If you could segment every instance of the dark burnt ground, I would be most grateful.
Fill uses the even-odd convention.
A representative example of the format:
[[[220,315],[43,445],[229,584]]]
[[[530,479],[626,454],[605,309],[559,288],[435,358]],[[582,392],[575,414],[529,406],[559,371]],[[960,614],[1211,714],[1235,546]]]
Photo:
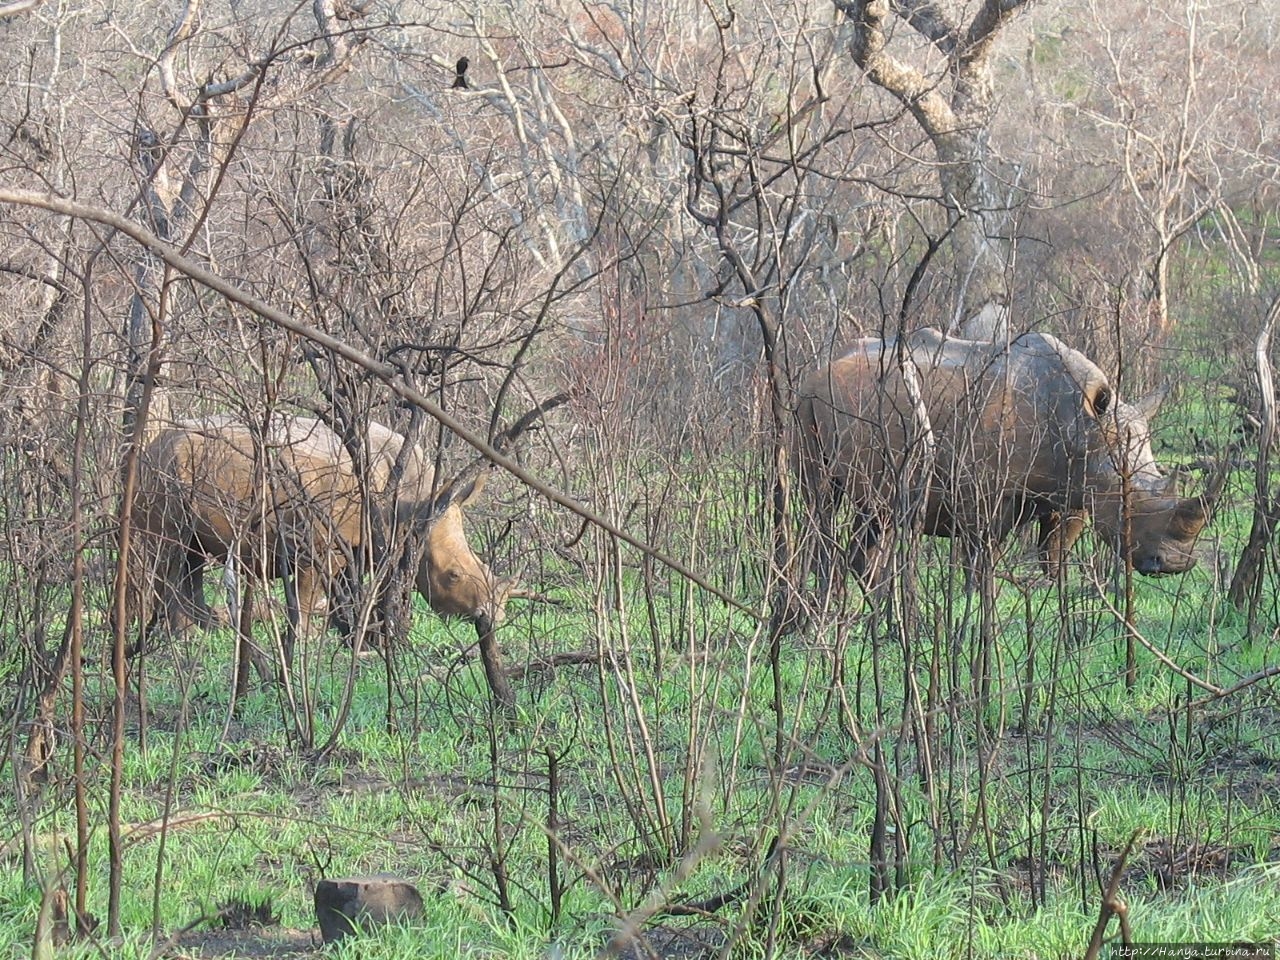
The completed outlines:
[[[333,953],[320,943],[319,931],[277,928],[236,931],[198,931],[184,934],[159,955],[167,960],[220,960],[224,958],[252,958],[256,960],[270,960],[329,956]],[[717,955],[724,938],[723,932],[715,926],[677,928],[659,926],[645,931],[644,941],[619,950],[613,955],[624,960],[710,960]],[[816,942],[811,955],[860,957],[873,955],[844,949],[834,938]],[[490,949],[480,952],[485,955],[493,955]]]
[[[1155,718],[1150,723],[1130,720],[1074,726],[1059,730],[1057,736],[1109,749],[1116,761],[1109,768],[1067,773],[1071,777],[1085,776],[1094,795],[1134,786],[1169,798],[1170,804],[1189,791],[1230,804],[1241,818],[1280,795],[1280,758],[1271,755],[1265,737],[1261,746],[1250,746],[1226,736],[1216,740],[1212,722],[1190,740],[1202,746],[1191,773],[1181,775],[1149,761],[1145,773],[1135,773],[1128,761],[1151,754]],[[1121,889],[1152,889],[1176,897],[1190,885],[1225,881],[1259,862],[1259,848],[1235,840],[1231,823],[1217,836],[1147,834],[1134,846],[1127,861]],[[217,960],[234,957],[257,958],[319,957],[327,955],[317,928],[303,929],[256,924],[254,917],[213,920],[176,938],[161,956],[182,960]],[[1033,883],[1045,882],[1051,887],[1076,886],[1081,869],[1108,871],[1119,856],[1119,846],[1099,842],[1082,863],[1079,850],[1062,841],[1034,854],[1026,852],[1025,824],[1012,824],[1000,835],[1007,852],[1003,870],[1003,888],[1030,899]],[[670,960],[700,960],[718,955],[739,912],[732,904],[704,919],[655,918],[642,932],[643,942],[618,947],[613,956]],[[288,792],[299,815],[321,815],[327,798],[390,792],[407,786],[359,764],[359,756],[349,752],[327,758],[323,784],[297,784]],[[787,930],[781,945],[793,956],[871,958],[880,956],[872,945],[854,940],[816,915],[800,929]],[[287,760],[279,748],[249,741],[197,759],[198,776],[229,770],[250,770],[277,784]],[[485,785],[460,776],[445,775],[411,779],[407,785],[416,789],[426,787],[464,805],[481,803]],[[996,774],[1017,778],[1025,760],[1021,733],[1008,733]],[[627,874],[632,892],[642,891],[654,877],[654,865],[614,860],[610,870]],[[787,772],[788,781],[820,784],[830,775],[830,765],[816,761]],[[387,837],[403,851],[422,845],[423,837],[408,830]],[[1280,863],[1280,836],[1276,837],[1263,859]],[[575,841],[575,826],[563,824],[565,842]],[[1280,721],[1280,711],[1264,723]],[[1069,755],[1059,744],[1056,755]]]
[[[177,960],[213,960],[226,957],[247,958],[294,958],[323,956],[325,952],[320,943],[319,931],[282,928],[253,928],[242,930],[220,930],[194,931],[181,935],[175,943],[160,956]]]

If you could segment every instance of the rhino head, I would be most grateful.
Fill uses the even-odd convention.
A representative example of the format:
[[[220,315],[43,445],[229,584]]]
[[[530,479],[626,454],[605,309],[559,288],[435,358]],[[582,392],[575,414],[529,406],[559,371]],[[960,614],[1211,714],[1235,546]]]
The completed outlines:
[[[485,473],[475,478],[447,486],[431,504],[429,516],[416,518],[419,529],[426,524],[425,540],[416,576],[416,588],[439,616],[446,618],[458,617],[472,621],[481,633],[490,631],[505,619],[505,604],[513,588],[512,581],[498,577],[471,550],[463,529],[463,508],[475,501],[484,485]]]
[[[1150,492],[1167,493],[1168,479],[1154,457],[1150,422],[1156,415],[1168,391],[1167,387],[1161,387],[1132,403],[1117,400],[1110,411],[1108,429],[1114,432],[1117,470],[1136,488]]]
[[[1177,495],[1175,480],[1165,475],[1156,463],[1151,445],[1150,420],[1154,418],[1167,393],[1167,388],[1162,387],[1132,404],[1116,402],[1111,425],[1118,455],[1114,464],[1122,479],[1119,487],[1100,494],[1095,501],[1095,522],[1099,531],[1122,557],[1138,572],[1150,576],[1183,573],[1195,566],[1194,544],[1209,519],[1215,494],[1209,493],[1202,497],[1182,498]]]
[[[1161,387],[1133,403],[1117,399],[1099,419],[1107,445],[1107,452],[1099,460],[1101,471],[1111,485],[1126,484],[1138,499],[1130,501],[1130,523],[1138,522],[1140,542],[1163,540],[1155,529],[1164,520],[1193,539],[1198,530],[1192,532],[1187,525],[1194,524],[1194,506],[1186,505],[1181,516],[1171,517],[1166,508],[1177,510],[1176,504],[1163,503],[1171,494],[1171,481],[1156,461],[1152,446],[1151,420],[1157,413],[1168,392],[1167,387]],[[1040,517],[1038,544],[1042,568],[1050,576],[1060,575],[1062,564],[1085,528],[1087,513],[1083,511],[1055,511]],[[1190,542],[1174,538],[1179,547],[1152,551],[1134,566],[1157,566],[1153,555],[1180,556],[1190,551]],[[1109,510],[1111,531],[1122,530],[1118,504],[1113,503]],[[1181,569],[1190,569],[1193,561]]]
[[[1130,490],[1126,492],[1115,491],[1096,496],[1094,517],[1096,528],[1128,563],[1139,573],[1150,576],[1181,573],[1194,567],[1196,560],[1193,553],[1195,542],[1208,521],[1210,508],[1204,498],[1181,498],[1171,494],[1169,487],[1162,491]]]

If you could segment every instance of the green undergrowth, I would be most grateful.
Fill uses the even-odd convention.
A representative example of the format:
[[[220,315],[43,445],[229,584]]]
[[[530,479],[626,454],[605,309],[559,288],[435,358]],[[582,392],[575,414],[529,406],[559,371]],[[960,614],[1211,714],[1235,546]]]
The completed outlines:
[[[1135,666],[1127,685],[1123,589],[1076,568],[1062,585],[1002,582],[993,614],[991,674],[985,704],[974,691],[974,657],[981,644],[974,601],[954,575],[923,571],[913,618],[877,617],[856,601],[783,641],[775,675],[764,630],[748,616],[627,566],[622,599],[569,588],[562,605],[515,608],[501,632],[508,667],[524,668],[514,717],[494,712],[468,625],[441,623],[419,607],[410,640],[391,660],[352,654],[332,635],[300,650],[294,693],[313,702],[314,741],[303,744],[282,688],[256,686],[234,715],[227,712],[232,643],[226,630],[201,634],[147,657],[144,716],[131,693],[121,817],[126,826],[121,924],[130,939],[105,955],[149,957],[152,922],[166,936],[246,895],[266,897],[282,931],[312,929],[311,892],[318,878],[392,871],[416,883],[426,902],[424,919],[327,952],[328,956],[592,956],[628,917],[674,957],[677,942],[713,951],[732,938],[731,956],[1078,957],[1095,922],[1104,881],[1132,839],[1123,887],[1135,932],[1145,939],[1265,939],[1280,934],[1278,712],[1265,682],[1218,702],[1160,659],[1223,689],[1278,659],[1270,634],[1250,635],[1247,617],[1220,600],[1222,587],[1205,563],[1185,577],[1134,581]],[[904,841],[898,893],[869,904],[867,857],[876,796],[869,767],[878,741],[895,796],[894,834]],[[42,877],[65,865],[64,839],[74,837],[69,756],[60,753],[46,802],[29,825]],[[42,886],[12,857],[0,885],[0,955],[29,955]],[[106,765],[88,764],[90,914],[106,917]],[[721,898],[757,878],[771,841],[786,835],[786,889],[767,878],[748,917],[742,895],[702,917],[649,914],[663,903]],[[111,688],[95,670],[86,699],[91,723],[103,723]],[[572,650],[603,653],[603,662],[539,668],[543,656]],[[353,670],[353,699],[332,750],[316,753],[334,726]],[[11,837],[21,833],[14,797],[1,797],[0,813]],[[929,751],[921,751],[922,706],[931,708]],[[103,956],[86,944],[58,956]]]

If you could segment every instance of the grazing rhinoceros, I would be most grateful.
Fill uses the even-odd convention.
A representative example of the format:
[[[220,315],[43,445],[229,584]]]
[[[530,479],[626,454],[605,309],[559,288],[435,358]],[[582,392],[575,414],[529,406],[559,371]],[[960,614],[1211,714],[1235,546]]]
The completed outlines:
[[[1115,416],[1115,398],[1103,372],[1084,356],[1047,334],[1024,334],[1009,344],[949,339],[928,328],[901,339],[864,339],[806,380],[800,388],[796,456],[805,501],[817,531],[816,553],[820,580],[827,583],[833,558],[842,554],[836,533],[842,525],[851,535],[846,559],[858,576],[874,580],[878,547],[916,518],[924,533],[961,538],[970,561],[989,566],[998,546],[1019,523],[1090,510],[1100,531],[1142,574],[1181,573],[1194,564],[1191,548],[1208,515],[1201,500],[1169,497],[1142,431],[1122,429]],[[848,521],[837,522],[843,504]]]
[[[177,423],[160,430],[144,449],[140,461],[136,513],[140,553],[146,563],[152,596],[171,629],[211,620],[203,594],[202,570],[209,561],[224,563],[233,552],[241,566],[271,580],[289,576],[295,586],[289,601],[301,635],[311,631],[313,618],[324,615],[333,579],[367,541],[373,520],[399,522],[425,535],[416,577],[417,588],[439,615],[469,618],[484,632],[502,620],[510,583],[499,579],[471,552],[462,529],[462,508],[478,494],[484,475],[462,489],[432,490],[433,471],[416,447],[401,454],[405,437],[377,423],[369,424],[361,471],[333,430],[312,418],[278,415],[265,430],[229,416],[217,416]],[[398,458],[401,462],[399,483],[391,482]]]

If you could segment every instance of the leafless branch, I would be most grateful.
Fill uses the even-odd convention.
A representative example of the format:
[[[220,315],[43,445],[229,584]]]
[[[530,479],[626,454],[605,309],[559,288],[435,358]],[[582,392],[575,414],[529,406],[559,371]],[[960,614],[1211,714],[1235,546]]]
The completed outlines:
[[[984,0],[965,34],[964,42],[960,50],[961,63],[971,63],[987,56],[992,42],[1002,28],[1016,13],[1029,4],[1032,0]]]
[[[896,97],[912,114],[930,136],[944,135],[955,128],[956,118],[937,84],[916,69],[887,52],[885,21],[889,13],[887,0],[836,0],[836,6],[849,21],[852,31],[850,50],[853,60],[866,74],[871,81]]]
[[[619,527],[601,515],[583,506],[578,500],[541,481],[514,459],[497,451],[455,417],[401,378],[398,368],[375,359],[342,340],[299,321],[283,311],[251,295],[186,256],[180,254],[145,229],[111,211],[48,194],[0,187],[0,203],[39,208],[111,227],[134,240],[187,277],[287,331],[312,342],[380,379],[401,398],[414,404],[485,457],[551,501],[580,516],[687,579],[741,612],[762,620],[765,615],[717,587],[686,565]]]
[[[1192,685],[1209,692],[1215,699],[1224,695],[1223,688],[1204,680],[1180,665],[1144,636],[1127,621],[1123,613],[1117,608],[1108,595],[1106,585],[1095,579],[1094,585],[1103,604],[1116,619],[1117,623],[1123,624],[1131,637],[1144,647],[1162,664]]]
[[[2,5],[0,5],[0,18],[12,17],[29,12],[43,4],[44,0],[14,0],[14,2]]]
[[[1141,831],[1135,831],[1129,839],[1114,865],[1102,898],[1098,920],[1091,935],[1089,944],[1084,956],[1085,960],[1094,960],[1100,953],[1106,932],[1112,917],[1119,917],[1122,927],[1124,944],[1129,944],[1127,906],[1118,893],[1128,856],[1141,835]]]
[[[893,0],[894,10],[898,15],[927,39],[941,52],[948,57],[955,51],[958,41],[958,28],[933,0]]]

